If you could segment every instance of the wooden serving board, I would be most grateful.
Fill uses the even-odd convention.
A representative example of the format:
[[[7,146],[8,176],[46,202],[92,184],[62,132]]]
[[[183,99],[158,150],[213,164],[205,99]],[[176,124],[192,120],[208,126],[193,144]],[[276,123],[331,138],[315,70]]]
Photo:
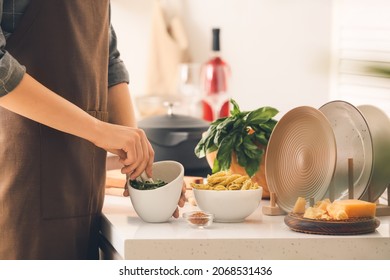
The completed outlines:
[[[366,218],[353,218],[346,220],[339,220],[341,221],[334,220],[330,221],[324,220],[317,220],[305,218],[304,219],[302,214],[296,214],[290,213],[284,217],[284,222],[289,228],[294,231],[312,234],[333,235],[351,235],[364,234],[374,232],[376,228],[380,225],[380,220],[374,217]]]

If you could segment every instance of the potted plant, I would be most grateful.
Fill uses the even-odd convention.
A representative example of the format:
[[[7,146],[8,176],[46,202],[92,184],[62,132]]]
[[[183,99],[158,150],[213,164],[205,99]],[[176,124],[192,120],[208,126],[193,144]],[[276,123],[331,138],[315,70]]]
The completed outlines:
[[[213,173],[223,170],[230,170],[234,173],[238,173],[243,175],[247,174],[254,181],[263,187],[263,198],[269,198],[269,194],[268,187],[266,182],[264,166],[264,157],[269,139],[274,128],[277,122],[273,117],[280,111],[271,107],[262,107],[252,111],[241,111],[237,103],[231,98],[232,109],[229,117],[221,118],[214,121],[203,135],[201,139],[195,148],[195,153],[198,158],[206,157],[209,164],[212,168]]]

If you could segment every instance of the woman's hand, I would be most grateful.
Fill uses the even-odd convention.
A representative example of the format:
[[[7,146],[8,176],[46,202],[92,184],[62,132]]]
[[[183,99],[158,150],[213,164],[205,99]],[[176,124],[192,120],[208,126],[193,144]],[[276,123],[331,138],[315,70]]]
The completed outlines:
[[[179,207],[183,207],[185,203],[186,199],[185,195],[186,189],[186,185],[187,184],[183,183],[181,194],[180,199],[179,197],[178,205]],[[179,216],[179,208],[177,207],[174,212],[173,215],[174,218],[178,218]]]
[[[117,125],[101,122],[100,135],[94,143],[98,146],[110,152],[119,156],[121,163],[125,166],[120,170],[124,174],[129,174],[129,178],[133,180],[134,179],[141,175],[144,170],[148,176],[152,178],[152,165],[154,161],[154,151],[146,136],[145,132],[141,129]]]
[[[120,125],[122,126],[112,126],[107,130],[108,134],[104,137],[108,137],[115,142],[107,141],[107,143],[112,143],[111,146],[105,146],[104,148],[108,151],[119,156],[121,163],[125,166],[120,170],[124,174],[129,174],[131,179],[134,179],[140,175],[144,170],[149,177],[152,177],[152,164],[154,160],[154,152],[151,145],[142,129],[137,129],[137,122],[134,107],[128,85],[125,83],[120,83],[109,88],[108,99],[108,109],[109,123]]]
[[[178,207],[183,207],[185,203],[186,200],[185,195],[186,189],[186,185],[184,181],[183,184],[181,192],[181,195],[178,202],[178,206],[175,210],[173,214],[171,215],[175,218],[178,218],[179,216],[179,209]],[[129,196],[129,192],[127,188],[127,183],[126,181],[124,188],[123,196]]]

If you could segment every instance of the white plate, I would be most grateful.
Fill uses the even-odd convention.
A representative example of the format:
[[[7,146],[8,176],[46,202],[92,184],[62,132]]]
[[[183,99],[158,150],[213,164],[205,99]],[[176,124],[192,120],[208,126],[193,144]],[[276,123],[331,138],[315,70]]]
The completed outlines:
[[[291,110],[284,115],[278,122],[271,135],[267,148],[265,167],[266,176],[270,191],[275,192],[278,206],[286,212],[291,212],[298,197],[304,197],[308,202],[312,198],[316,201],[323,199],[330,183],[334,172],[336,160],[336,144],[333,131],[326,117],[317,109],[307,106],[302,106]]]
[[[335,199],[348,199],[349,195],[348,191],[349,187],[348,176],[348,160],[353,159],[353,198],[360,199],[365,191],[370,180],[372,169],[372,162],[373,158],[371,137],[368,125],[362,113],[353,105],[344,101],[333,101],[323,105],[319,109],[327,118],[334,132],[337,148],[337,158],[334,176],[326,196]]]
[[[361,198],[363,200],[372,202],[376,202],[390,184],[390,121],[387,115],[380,109],[371,105],[362,105],[356,107],[360,110],[369,126],[372,144],[373,158],[371,179],[366,189]]]

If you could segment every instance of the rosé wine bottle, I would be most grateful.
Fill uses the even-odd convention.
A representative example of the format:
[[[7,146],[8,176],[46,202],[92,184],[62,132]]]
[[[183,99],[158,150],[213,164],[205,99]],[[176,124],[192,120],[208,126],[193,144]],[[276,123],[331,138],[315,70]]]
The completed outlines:
[[[212,28],[212,54],[210,59],[206,63],[202,65],[201,73],[202,93],[203,119],[207,121],[215,121],[216,119],[229,116],[229,100],[230,96],[228,90],[228,82],[231,72],[230,67],[222,58],[220,54],[220,28]]]

